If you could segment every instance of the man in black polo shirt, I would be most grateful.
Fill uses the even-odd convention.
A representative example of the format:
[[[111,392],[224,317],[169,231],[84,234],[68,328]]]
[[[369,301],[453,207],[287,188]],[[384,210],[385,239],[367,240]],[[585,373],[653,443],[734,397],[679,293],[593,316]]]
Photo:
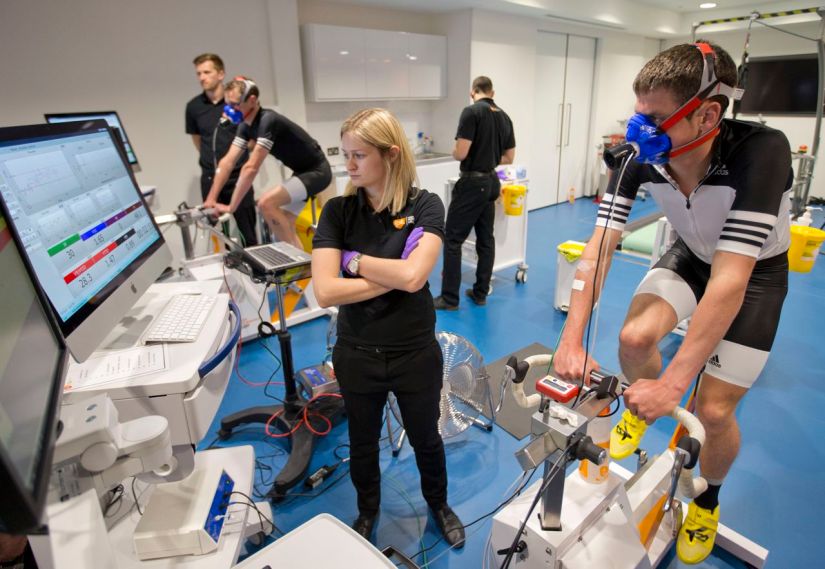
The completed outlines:
[[[199,153],[199,164],[201,168],[201,191],[202,199],[206,198],[213,181],[218,160],[225,155],[231,144],[235,133],[235,126],[227,119],[223,117],[224,97],[224,89],[223,82],[225,74],[223,61],[218,55],[210,53],[198,55],[193,61],[197,76],[203,91],[188,102],[185,109],[186,133],[191,135],[196,149]],[[257,245],[256,226],[256,211],[252,191],[233,214],[246,246]],[[244,154],[239,159],[222,191],[217,198],[218,202],[228,205],[242,166],[246,161],[249,154]]]
[[[500,192],[500,183],[494,169],[498,164],[512,164],[515,152],[515,143],[512,122],[505,112],[494,103],[492,82],[488,77],[480,76],[473,80],[470,96],[474,103],[462,110],[452,157],[460,161],[460,178],[453,189],[447,216],[441,296],[434,298],[435,309],[454,310],[458,308],[461,276],[461,248],[471,229],[475,228],[477,257],[476,280],[472,289],[467,289],[466,294],[477,305],[485,305],[491,279],[495,252],[494,230],[495,202]]]
[[[332,180],[331,168],[319,144],[302,128],[284,116],[273,110],[262,108],[259,102],[259,89],[252,79],[238,77],[227,85],[225,95],[227,104],[232,109],[226,112],[239,124],[231,148],[221,160],[211,189],[204,204],[209,206],[214,203],[238,156],[249,149],[249,159],[243,168],[228,206],[218,206],[218,210],[234,212],[245,198],[267,155],[271,155],[292,171],[293,175],[275,187],[266,191],[258,202],[258,206],[271,231],[278,240],[288,242],[299,248],[303,247],[295,229],[295,223],[307,200],[327,188]]]

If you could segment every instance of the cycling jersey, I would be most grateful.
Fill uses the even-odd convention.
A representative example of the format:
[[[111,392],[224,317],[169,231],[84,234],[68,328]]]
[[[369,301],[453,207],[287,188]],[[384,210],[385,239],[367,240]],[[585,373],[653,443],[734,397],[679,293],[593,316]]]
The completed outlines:
[[[686,198],[663,165],[649,165],[630,160],[617,191],[618,170],[613,176],[598,211],[597,226],[623,231],[638,190],[642,188],[652,196],[676,232],[690,250],[702,261],[711,263],[715,251],[726,251],[761,259],[771,258],[788,250],[790,242],[789,223],[790,202],[789,197],[793,176],[789,143],[783,133],[756,123],[724,119],[713,149],[711,163],[706,175]]]

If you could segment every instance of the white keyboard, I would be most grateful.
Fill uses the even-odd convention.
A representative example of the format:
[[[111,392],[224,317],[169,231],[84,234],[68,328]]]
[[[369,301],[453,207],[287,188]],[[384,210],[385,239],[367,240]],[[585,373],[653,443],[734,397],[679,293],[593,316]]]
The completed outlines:
[[[216,299],[216,296],[200,294],[180,294],[172,297],[158,316],[154,319],[143,338],[143,343],[180,342],[194,342],[197,338],[204,323]]]

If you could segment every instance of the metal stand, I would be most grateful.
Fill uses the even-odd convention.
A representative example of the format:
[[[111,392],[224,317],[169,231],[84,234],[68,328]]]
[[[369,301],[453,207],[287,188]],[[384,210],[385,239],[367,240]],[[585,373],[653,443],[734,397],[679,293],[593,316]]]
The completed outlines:
[[[276,333],[279,341],[284,377],[285,391],[284,404],[253,407],[232,414],[222,419],[218,434],[221,439],[227,439],[236,426],[251,423],[267,423],[274,416],[271,422],[281,433],[289,433],[290,450],[287,462],[276,478],[273,486],[266,495],[272,500],[284,499],[288,490],[300,482],[306,475],[314,447],[316,436],[304,423],[306,413],[306,420],[314,430],[325,430],[328,425],[324,417],[333,425],[339,423],[342,416],[343,406],[342,400],[337,398],[324,398],[314,402],[311,409],[307,409],[309,402],[297,392],[292,358],[291,335],[288,331],[285,317],[282,286],[288,283],[277,276],[268,275],[260,278],[269,285],[274,283],[279,312],[278,329]]]

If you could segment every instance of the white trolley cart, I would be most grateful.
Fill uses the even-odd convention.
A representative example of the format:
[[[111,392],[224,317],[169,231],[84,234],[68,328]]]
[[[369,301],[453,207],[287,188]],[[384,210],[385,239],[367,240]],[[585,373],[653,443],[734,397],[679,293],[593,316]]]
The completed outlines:
[[[512,267],[516,267],[515,279],[518,284],[527,282],[527,271],[529,267],[526,261],[527,248],[528,196],[529,192],[528,179],[500,180],[502,187],[509,185],[521,185],[528,189],[524,196],[522,215],[507,215],[504,210],[504,205],[501,196],[496,202],[494,227],[495,241],[495,259],[493,273]],[[462,264],[475,268],[477,262],[477,255],[475,249],[475,233],[473,229],[462,247]],[[447,180],[445,187],[445,208],[449,208],[453,187],[459,178],[453,177]],[[491,282],[489,293],[493,293],[493,286],[492,282],[495,278],[495,273]]]

